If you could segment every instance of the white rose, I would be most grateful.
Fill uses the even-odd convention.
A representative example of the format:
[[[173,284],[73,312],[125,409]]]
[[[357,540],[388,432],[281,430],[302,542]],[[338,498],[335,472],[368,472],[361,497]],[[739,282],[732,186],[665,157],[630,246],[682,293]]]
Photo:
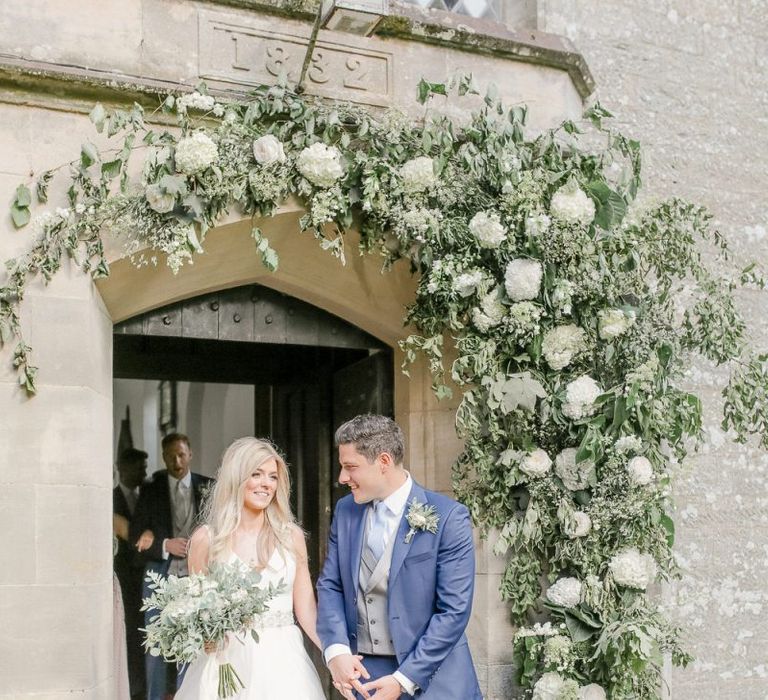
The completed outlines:
[[[556,371],[562,369],[570,363],[578,353],[585,349],[585,335],[583,330],[575,325],[569,324],[555,327],[545,334],[542,344],[542,353],[549,366]]]
[[[525,456],[520,465],[520,470],[527,475],[533,477],[539,477],[543,476],[550,471],[552,463],[551,459],[545,450],[539,448],[530,452]]]
[[[635,548],[627,548],[614,555],[609,562],[609,567],[617,584],[631,588],[643,590],[655,579],[657,567],[653,557],[649,554],[641,553]]]
[[[566,608],[576,607],[581,602],[582,590],[582,584],[577,578],[571,577],[564,577],[559,579],[547,589],[546,594],[547,599],[555,605]]]
[[[478,212],[472,219],[469,224],[469,229],[472,234],[478,241],[481,247],[491,249],[498,248],[506,237],[505,229],[501,223],[498,215],[494,213]]]
[[[591,223],[595,214],[595,204],[579,187],[572,184],[566,184],[553,195],[550,206],[550,211],[553,217],[564,224],[578,224],[587,225]]]
[[[582,490],[588,487],[594,468],[594,462],[587,460],[576,463],[577,448],[566,448],[557,455],[555,459],[555,473],[563,482],[567,489],[574,491]]]
[[[150,207],[155,211],[162,214],[172,211],[175,205],[175,195],[170,193],[164,192],[158,184],[149,184],[145,190],[145,197]]]
[[[566,390],[566,401],[562,408],[563,414],[574,420],[578,420],[582,418],[593,414],[596,409],[594,403],[598,397],[603,393],[601,387],[588,375],[583,375],[568,384]]]
[[[645,456],[635,456],[628,463],[627,468],[630,478],[635,484],[643,486],[648,484],[653,480],[654,474],[651,462]]]
[[[505,288],[509,297],[514,301],[533,300],[539,295],[543,271],[540,261],[522,258],[518,258],[509,262],[505,272]]]
[[[612,309],[608,310],[603,310],[598,313],[598,324],[600,337],[605,340],[611,340],[620,336],[628,330],[633,324],[635,320],[634,315],[628,315],[619,309]]]
[[[600,685],[593,683],[586,685],[579,688],[579,700],[607,700],[607,696],[605,691]]]
[[[534,686],[533,691],[532,700],[559,700],[561,692],[565,684],[565,680],[557,672],[547,672],[541,676]]]
[[[266,134],[254,141],[252,149],[256,162],[262,165],[269,165],[276,162],[284,162],[286,158],[283,145],[273,134]]]
[[[192,175],[203,171],[212,165],[218,157],[218,149],[212,139],[202,132],[196,132],[192,135],[181,139],[176,146],[175,159],[177,170],[182,173]]]
[[[506,308],[500,301],[498,291],[494,291],[482,297],[480,304],[480,308],[472,308],[472,319],[475,326],[483,332],[487,332],[492,328],[498,325],[503,319],[506,312]]]
[[[463,273],[457,276],[453,281],[453,290],[461,297],[466,298],[472,295],[481,287],[487,284],[488,278],[487,274],[477,268],[468,272]]]
[[[431,158],[425,156],[421,156],[408,161],[400,167],[399,173],[402,181],[403,187],[407,192],[412,193],[422,192],[435,184],[437,180],[434,171],[434,164]]]
[[[314,184],[321,187],[329,187],[345,174],[341,161],[341,153],[334,147],[319,142],[302,150],[297,160],[297,168],[305,178]]]
[[[575,511],[573,514],[573,520],[565,523],[564,530],[566,535],[571,539],[583,537],[587,535],[591,530],[592,524],[590,516],[586,513],[582,511]]]

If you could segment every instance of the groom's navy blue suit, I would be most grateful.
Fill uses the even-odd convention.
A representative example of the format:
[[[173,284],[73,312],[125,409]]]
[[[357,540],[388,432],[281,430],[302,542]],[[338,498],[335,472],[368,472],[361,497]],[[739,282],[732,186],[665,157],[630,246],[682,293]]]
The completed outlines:
[[[427,700],[482,700],[465,633],[471,610],[474,581],[474,550],[471,524],[467,508],[446,496],[426,490],[414,482],[394,543],[388,583],[388,614],[390,631],[396,654],[397,670],[419,687],[415,697]],[[318,630],[324,650],[333,644],[347,645],[356,654],[357,597],[360,593],[359,578],[367,504],[356,504],[349,494],[338,502],[332,523],[327,556],[317,585],[319,601]],[[414,497],[420,503],[435,506],[439,519],[437,532],[417,531],[409,543],[404,542],[409,528],[405,515]]]

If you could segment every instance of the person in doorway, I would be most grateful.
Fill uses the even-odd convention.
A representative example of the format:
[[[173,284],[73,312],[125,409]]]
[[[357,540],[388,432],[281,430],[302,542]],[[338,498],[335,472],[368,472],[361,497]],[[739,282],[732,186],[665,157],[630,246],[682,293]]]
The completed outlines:
[[[144,617],[141,611],[142,593],[143,564],[135,548],[131,546],[129,532],[139,495],[139,489],[146,476],[148,455],[144,451],[132,448],[127,448],[122,451],[117,460],[118,484],[113,491],[114,534],[117,538],[117,547],[113,562],[113,568],[119,582],[125,618],[124,624],[128,662],[128,674],[131,698],[139,700],[144,697],[145,683],[144,656],[140,628],[144,627]]]
[[[186,576],[188,572],[187,555],[189,538],[197,522],[204,492],[213,480],[190,471],[192,453],[188,436],[180,433],[170,433],[162,439],[162,455],[166,469],[154,473],[150,481],[142,486],[134,514],[130,524],[130,536],[144,560],[144,574],[153,571],[166,575]],[[175,664],[167,663],[160,657],[145,654],[147,700],[163,700],[175,692],[178,679]],[[146,579],[143,582],[143,598],[149,597],[150,593]],[[145,611],[145,623],[151,621],[157,612]]]
[[[225,452],[202,526],[192,536],[189,557],[190,572],[205,572],[211,562],[242,562],[257,569],[262,574],[262,585],[284,583],[285,589],[269,601],[269,610],[257,624],[259,642],[249,634],[228,643],[223,653],[236,670],[245,687],[236,695],[239,700],[325,700],[318,675],[304,648],[301,632],[294,622],[294,616],[311,641],[319,647],[320,643],[316,631],[316,604],[308,567],[307,550],[303,532],[294,522],[289,503],[290,488],[288,471],[282,458],[270,443],[253,437],[244,437],[235,441]],[[202,653],[187,670],[175,700],[200,700],[217,697],[216,677],[212,688],[208,686],[209,676],[204,672],[208,654]]]
[[[482,700],[465,633],[470,616],[474,581],[474,549],[471,523],[467,508],[446,496],[421,488],[404,468],[404,440],[401,428],[386,416],[361,415],[339,426],[335,436],[341,468],[338,481],[352,491],[337,503],[330,533],[327,556],[317,585],[319,601],[318,631],[335,688],[346,698],[369,697],[382,700],[416,696],[428,700]]]

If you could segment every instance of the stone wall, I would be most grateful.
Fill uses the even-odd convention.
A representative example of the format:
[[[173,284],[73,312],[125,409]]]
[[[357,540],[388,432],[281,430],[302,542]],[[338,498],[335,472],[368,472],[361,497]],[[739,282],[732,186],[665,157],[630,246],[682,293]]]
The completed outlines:
[[[707,205],[734,249],[737,262],[768,261],[768,209],[766,204],[768,140],[768,84],[764,75],[768,66],[768,3],[764,0],[651,0],[642,3],[629,0],[543,0],[539,2],[539,28],[568,36],[583,53],[598,85],[597,98],[616,115],[621,128],[644,144],[646,193],[653,198],[674,193]],[[669,697],[679,700],[698,698],[764,698],[768,684],[768,631],[764,623],[768,607],[768,459],[764,453],[732,444],[718,427],[719,393],[725,377],[711,367],[699,362],[691,375],[691,384],[705,399],[707,445],[690,463],[676,488],[679,559],[685,570],[684,579],[668,588],[664,598],[686,629],[696,661],[688,670],[667,671]],[[765,307],[767,295],[755,291],[742,294],[742,306],[758,346],[768,347]]]

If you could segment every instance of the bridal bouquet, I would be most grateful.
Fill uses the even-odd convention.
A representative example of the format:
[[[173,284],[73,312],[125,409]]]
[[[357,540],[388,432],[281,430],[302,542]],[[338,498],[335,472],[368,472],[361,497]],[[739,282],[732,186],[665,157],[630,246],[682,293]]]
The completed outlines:
[[[155,572],[148,573],[147,578],[150,582],[151,596],[143,601],[142,610],[158,610],[158,616],[147,625],[145,645],[150,654],[178,663],[191,662],[209,647],[222,648],[228,635],[251,634],[259,642],[253,624],[268,609],[267,602],[281,591],[281,585],[260,586],[260,573],[238,561],[230,564],[212,563],[207,574],[194,574],[187,577],[170,576],[166,578]],[[244,686],[233,666],[222,662],[218,667],[218,698],[227,698],[237,693]]]

